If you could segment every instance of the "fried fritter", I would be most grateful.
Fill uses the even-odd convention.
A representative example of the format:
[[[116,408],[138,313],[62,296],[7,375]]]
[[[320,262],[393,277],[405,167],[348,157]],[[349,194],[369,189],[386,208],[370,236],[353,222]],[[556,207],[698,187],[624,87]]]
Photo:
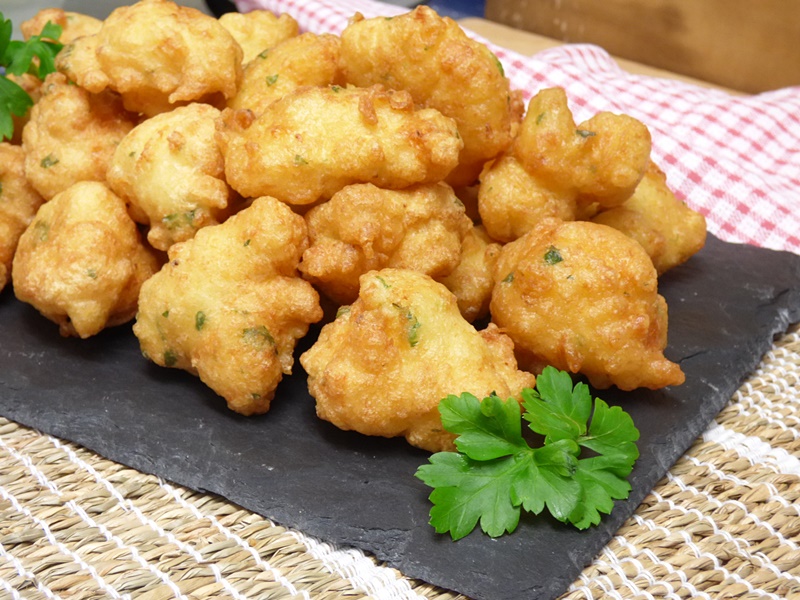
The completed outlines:
[[[518,159],[507,153],[492,163],[481,173],[478,197],[478,206],[481,222],[494,239],[504,242],[513,241],[533,228],[543,219],[550,217],[559,218],[563,220],[575,220],[577,213],[577,206],[574,195],[562,189],[550,189],[526,170]]]
[[[173,245],[169,251],[169,262],[142,287],[138,317],[133,329],[145,356],[158,365],[183,369],[198,376],[210,388],[225,399],[230,409],[245,415],[259,414],[267,411],[282,375],[291,373],[295,341],[307,333],[309,325],[323,318],[318,295],[311,285],[297,276],[297,265],[308,242],[304,220],[276,199],[265,197],[254,200],[251,206],[219,225],[201,229],[193,239]]]
[[[473,226],[464,238],[462,243],[460,260],[457,266],[447,277],[437,279],[443,284],[456,296],[459,309],[463,317],[469,322],[473,322],[488,315],[491,296],[494,285],[493,271],[502,246],[491,240],[482,226]]]
[[[104,73],[97,58],[97,49],[100,38],[96,35],[89,35],[78,38],[70,43],[64,45],[61,51],[56,55],[55,64],[57,71],[61,72],[72,82],[92,93],[100,93],[107,89],[110,83],[108,76]]]
[[[602,112],[576,126],[565,93],[561,87],[541,90],[531,101],[514,143],[508,153],[482,172],[479,196],[479,208],[482,220],[492,238],[505,242],[514,240],[544,217],[555,217],[567,220],[589,218],[598,211],[620,205],[631,196],[644,174],[650,159],[651,139],[646,126],[632,117]]]
[[[193,237],[197,230],[205,226],[217,224],[229,216],[231,203],[237,197],[225,182],[223,159],[215,140],[215,122],[221,111],[209,105],[195,103],[145,120],[129,133],[116,148],[107,176],[109,186],[128,203],[133,218],[139,222],[149,226],[148,241],[158,250],[166,250],[173,244]]]
[[[61,335],[87,338],[100,332],[103,328],[125,323],[135,316],[140,285],[158,269],[158,263],[153,253],[142,244],[136,226],[127,213],[124,202],[100,182],[79,182],[68,188],[40,207],[33,221],[21,236],[13,262],[12,276],[15,294],[19,300],[31,304],[43,315],[59,325]]]
[[[464,143],[458,166],[446,180],[455,187],[474,184],[484,163],[506,149],[512,141],[512,126],[515,116],[509,81],[505,76],[500,62],[486,46],[469,38],[452,19],[440,16],[432,9],[423,5],[408,13],[388,19],[383,17],[365,20],[358,14],[342,33],[342,68],[346,81],[362,87],[379,83],[391,89],[408,90],[417,104],[436,109],[455,120]]]
[[[21,147],[5,143],[0,143],[0,292],[11,278],[12,262],[19,238],[31,222],[43,200],[39,194],[31,187],[25,176],[24,167],[25,155]]]
[[[647,255],[638,243],[613,228],[585,221],[563,222],[556,219],[546,219],[524,236],[502,248],[495,270],[495,284],[490,307],[493,321],[514,340],[520,364],[537,372],[546,365],[586,375],[594,387],[605,388],[613,384],[624,390],[645,387],[653,389],[683,383],[684,375],[679,366],[665,358],[663,352],[667,342],[667,304],[658,293],[656,271]]]
[[[317,342],[299,358],[308,375],[309,392],[316,399],[318,416],[345,430],[354,430],[367,435],[390,437],[403,436],[413,445],[433,452],[453,449],[453,435],[443,429],[438,410],[439,401],[450,394],[472,393],[481,398],[493,392],[504,398],[519,397],[522,388],[535,385],[533,375],[517,370],[512,341],[494,326],[478,333],[459,313],[455,298],[444,286],[416,271],[386,269],[362,275],[359,299],[349,307],[341,309],[336,320],[323,327]]]
[[[644,247],[660,275],[672,268],[686,261],[704,246],[706,238],[706,222],[704,217],[676,198],[668,186],[665,175],[655,164],[651,162],[645,175],[631,198],[620,206],[600,213],[594,217],[592,221],[613,227],[636,240]]]
[[[310,246],[304,253],[300,268],[305,278],[338,304],[350,304],[358,295],[360,276],[368,271],[390,267],[416,270],[435,278],[449,275],[459,263],[462,241],[472,227],[462,205],[448,185],[440,183],[417,186],[403,190],[384,190],[369,184],[358,184],[345,187],[326,202],[312,209],[305,217],[309,228]]]
[[[311,204],[321,198],[328,198],[348,184],[371,183],[383,188],[400,189],[418,183],[430,183],[442,180],[456,164],[462,144],[454,121],[433,109],[415,110],[409,93],[387,91],[378,85],[368,88],[344,88],[333,86],[328,88],[308,87],[300,88],[269,105],[261,116],[255,117],[250,111],[226,109],[218,123],[218,138],[225,160],[225,171],[229,184],[244,197],[270,195],[290,204],[299,205]]]
[[[269,104],[302,86],[328,86],[338,82],[340,45],[339,38],[331,34],[316,35],[312,33],[305,33],[280,43],[273,48],[260,54],[245,67],[243,81],[236,96],[229,101],[228,106],[235,109],[248,109],[259,116]]]
[[[62,31],[58,41],[64,45],[74,41],[80,37],[96,34],[102,26],[102,21],[91,16],[75,12],[69,12],[59,8],[45,8],[36,13],[32,18],[21,23],[20,30],[26,40],[41,33],[46,24],[50,22],[61,27]]]
[[[204,102],[222,106],[237,93],[242,74],[242,50],[231,34],[216,19],[190,7],[179,6],[168,0],[142,0],[131,5],[117,8],[110,14],[97,34],[95,49],[96,63],[87,55],[92,43],[84,41],[77,45],[80,60],[70,59],[61,68],[92,93],[102,91],[102,78],[89,79],[83,71],[94,72],[99,68],[105,76],[109,87],[122,95],[126,110],[152,116],[190,102]]]
[[[278,16],[267,10],[253,10],[246,13],[232,12],[223,14],[219,19],[220,24],[227,29],[243,50],[243,63],[249,63],[266,50],[273,48],[282,42],[299,34],[299,27],[294,18],[287,14],[282,14]]]
[[[92,94],[77,86],[70,84],[62,73],[51,73],[46,78],[41,90],[41,98],[31,111],[30,119],[24,128],[22,144],[26,154],[26,175],[33,187],[47,200],[79,181],[92,181],[105,182],[108,165],[118,144],[135,125],[135,117],[123,109],[119,96],[111,92]]]

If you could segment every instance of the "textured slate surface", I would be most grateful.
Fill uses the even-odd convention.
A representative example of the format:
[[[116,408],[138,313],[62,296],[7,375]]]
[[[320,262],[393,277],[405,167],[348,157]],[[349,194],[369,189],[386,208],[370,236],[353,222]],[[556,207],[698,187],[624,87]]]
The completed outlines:
[[[506,599],[544,599],[559,596],[602,548],[647,493],[720,410],[771,344],[774,335],[800,319],[800,256],[720,242],[712,237],[701,254],[663,278],[660,287],[670,306],[670,358],[680,361],[687,375],[686,385],[661,391],[601,392],[600,396],[629,410],[641,432],[640,457],[632,475],[633,494],[596,528],[582,533],[546,518],[524,519],[516,533],[494,541],[476,532],[454,544],[427,526],[429,490],[412,476],[427,455],[398,440],[372,439],[338,430],[316,418],[301,368],[281,384],[271,412],[263,417],[242,418],[225,410],[224,403],[189,374],[156,367],[143,360],[129,326],[110,330],[91,340],[60,339],[56,327],[14,299],[9,289],[0,295],[0,415],[80,444],[108,458],[201,491],[214,492],[278,522],[332,542],[364,548],[411,576],[479,598]]]

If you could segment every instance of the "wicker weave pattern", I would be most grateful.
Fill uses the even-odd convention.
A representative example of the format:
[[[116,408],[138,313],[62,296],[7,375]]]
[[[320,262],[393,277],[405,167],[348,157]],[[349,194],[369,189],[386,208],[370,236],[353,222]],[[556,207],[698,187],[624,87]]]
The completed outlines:
[[[355,550],[337,549],[244,510],[220,498],[178,487],[99,457],[91,452],[0,418],[0,598],[137,598],[153,600],[172,598],[268,598],[272,599],[427,598],[444,600],[462,597],[407,578]],[[635,514],[571,588],[564,598],[800,598],[800,333],[796,327],[781,338],[704,434],[644,501]]]

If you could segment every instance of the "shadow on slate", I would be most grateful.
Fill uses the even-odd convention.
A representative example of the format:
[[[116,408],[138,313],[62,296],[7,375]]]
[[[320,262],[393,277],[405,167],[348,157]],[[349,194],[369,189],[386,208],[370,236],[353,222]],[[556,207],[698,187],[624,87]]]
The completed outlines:
[[[412,577],[480,599],[548,599],[561,595],[604,546],[650,490],[707,426],[772,344],[773,336],[800,319],[800,256],[722,242],[710,236],[706,247],[686,264],[663,276],[659,289],[670,305],[670,358],[680,362],[688,378],[684,385],[659,391],[602,391],[598,395],[630,412],[641,433],[640,458],[631,476],[633,490],[629,501],[620,502],[598,527],[581,532],[546,517],[524,517],[516,533],[493,541],[476,531],[455,544],[428,526],[429,489],[413,476],[428,455],[399,440],[376,439],[338,430],[315,417],[314,402],[308,394],[302,368],[281,383],[270,414],[247,419],[227,411],[222,400],[187,373],[155,367],[142,358],[129,326],[112,329],[90,340],[60,339],[56,327],[16,300],[8,289],[0,298],[0,415],[78,444],[116,461],[200,491],[212,492],[283,524],[337,544],[362,548]]]

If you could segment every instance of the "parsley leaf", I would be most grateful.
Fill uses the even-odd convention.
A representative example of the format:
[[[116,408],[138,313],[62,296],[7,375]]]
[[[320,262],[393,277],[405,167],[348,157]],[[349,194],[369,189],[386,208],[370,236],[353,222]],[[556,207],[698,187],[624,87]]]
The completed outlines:
[[[458,436],[454,442],[459,452],[442,452],[431,455],[428,464],[420,467],[415,475],[432,488],[430,522],[438,533],[449,532],[454,541],[468,535],[479,523],[483,531],[493,537],[513,532],[517,528],[522,510],[540,515],[545,509],[557,519],[583,529],[600,522],[601,514],[612,511],[614,500],[627,498],[631,488],[626,480],[638,455],[636,444],[639,434],[628,414],[618,407],[610,407],[600,399],[593,401],[587,385],[580,383],[573,385],[569,374],[548,366],[537,379],[536,389],[525,389],[522,394],[525,413],[521,415],[520,405],[515,399],[503,400],[494,394],[480,401],[472,394],[451,395],[441,401],[439,406],[443,427]],[[544,436],[544,445],[532,449],[522,434],[522,417],[530,423],[531,430]]]
[[[42,79],[48,74],[55,71],[55,57],[63,46],[57,42],[62,30],[61,26],[48,22],[39,35],[32,36],[28,41],[11,41],[13,27],[11,21],[0,12],[0,67],[8,74],[19,75],[30,73]],[[0,78],[0,140],[12,138],[14,126],[12,116],[23,116],[34,103],[25,90],[2,74]]]

